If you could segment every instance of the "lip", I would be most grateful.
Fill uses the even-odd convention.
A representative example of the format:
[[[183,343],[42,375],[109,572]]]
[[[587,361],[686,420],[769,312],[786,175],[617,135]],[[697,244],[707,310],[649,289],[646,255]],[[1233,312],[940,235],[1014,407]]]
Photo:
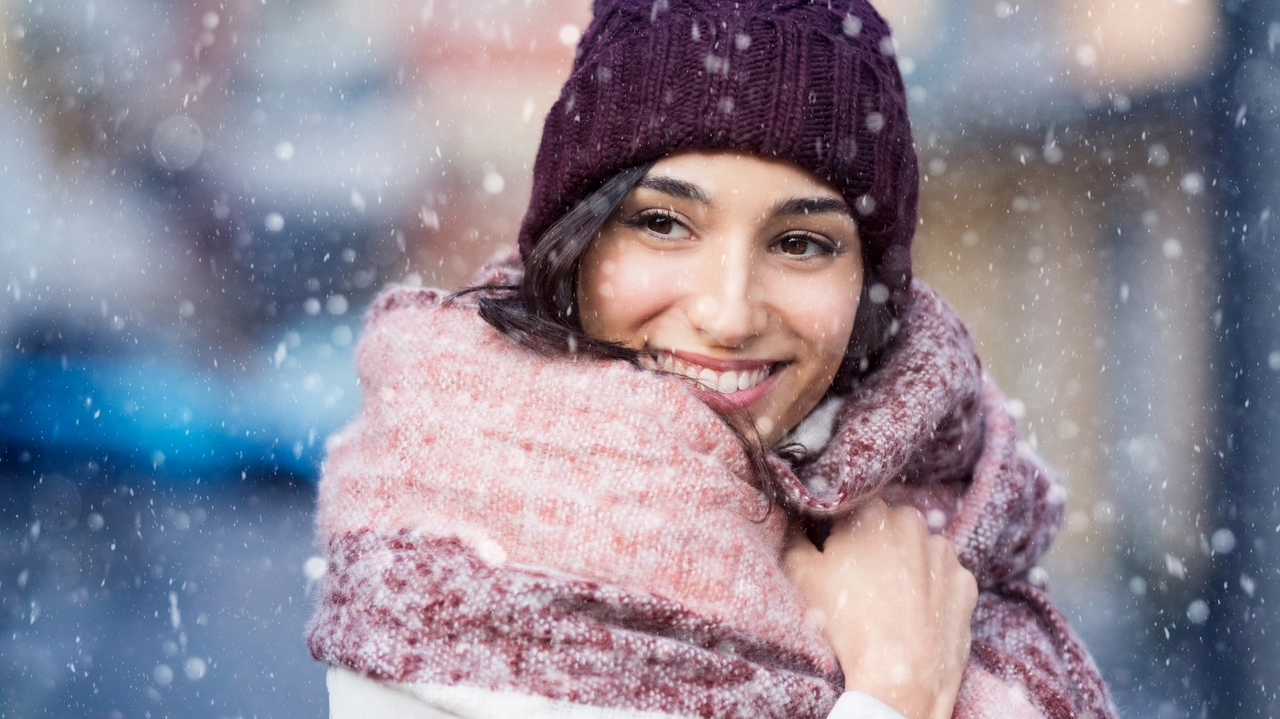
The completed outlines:
[[[721,393],[706,388],[697,382],[690,379],[694,392],[704,401],[710,404],[726,404],[742,409],[746,409],[761,399],[776,383],[789,362],[784,360],[751,359],[727,360],[710,357],[690,352],[665,349],[650,348],[649,352],[655,355],[668,354],[688,364],[697,365],[718,372],[758,370],[764,368],[771,368],[769,375],[760,383],[752,387],[730,393]]]
[[[761,399],[772,387],[778,380],[786,364],[775,369],[764,381],[757,385],[747,389],[725,394],[708,390],[698,383],[690,381],[696,394],[709,404],[726,403],[741,409],[746,409]]]
[[[684,351],[666,349],[656,350],[653,352],[669,354],[687,363],[691,363],[718,372],[753,370],[781,363],[783,361],[770,359],[756,359],[724,360]]]

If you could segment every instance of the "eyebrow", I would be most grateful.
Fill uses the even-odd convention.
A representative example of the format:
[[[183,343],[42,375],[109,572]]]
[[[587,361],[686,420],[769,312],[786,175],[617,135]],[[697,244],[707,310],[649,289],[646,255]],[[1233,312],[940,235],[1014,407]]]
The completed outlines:
[[[850,209],[842,199],[831,197],[802,197],[783,200],[774,205],[771,212],[773,217],[833,213],[852,216]],[[654,190],[676,198],[696,201],[703,204],[710,204],[711,197],[701,188],[691,183],[667,176],[659,175],[646,175],[637,183],[638,187]]]
[[[849,207],[842,199],[830,197],[809,197],[807,198],[793,198],[782,201],[775,205],[772,212],[772,216],[790,216],[829,213],[836,213],[852,216]]]
[[[681,199],[693,200],[705,204],[710,204],[710,198],[702,189],[695,185],[678,179],[660,175],[646,175],[636,185],[640,187],[650,189]]]

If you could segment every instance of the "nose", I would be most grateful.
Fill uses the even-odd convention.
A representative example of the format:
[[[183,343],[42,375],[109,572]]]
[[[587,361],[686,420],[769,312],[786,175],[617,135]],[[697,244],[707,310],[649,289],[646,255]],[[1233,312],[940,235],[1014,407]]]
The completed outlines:
[[[694,280],[696,285],[688,315],[692,324],[705,341],[724,348],[739,348],[761,333],[767,321],[767,314],[763,306],[761,289],[755,281],[752,253],[748,247],[708,255]]]

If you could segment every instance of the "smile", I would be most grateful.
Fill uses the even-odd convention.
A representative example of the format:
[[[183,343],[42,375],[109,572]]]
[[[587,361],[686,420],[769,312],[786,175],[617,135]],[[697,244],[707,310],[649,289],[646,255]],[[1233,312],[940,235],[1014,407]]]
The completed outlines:
[[[664,350],[653,355],[654,369],[683,376],[695,381],[708,390],[723,394],[730,394],[751,389],[760,385],[770,377],[778,363],[755,361],[739,361],[727,362],[708,359],[719,364],[732,366],[726,369],[718,370],[694,361],[686,356],[678,356],[669,351]]]

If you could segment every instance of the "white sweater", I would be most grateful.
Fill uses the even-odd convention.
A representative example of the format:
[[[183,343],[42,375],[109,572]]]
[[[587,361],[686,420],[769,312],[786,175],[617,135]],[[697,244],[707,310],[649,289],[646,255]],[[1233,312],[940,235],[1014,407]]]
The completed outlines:
[[[327,676],[330,704],[330,719],[504,719],[508,717],[523,719],[677,719],[673,714],[589,706],[532,695],[458,686],[384,682],[372,679],[342,667],[330,666]],[[905,719],[902,715],[869,695],[859,692],[847,692],[842,695],[827,719]]]

